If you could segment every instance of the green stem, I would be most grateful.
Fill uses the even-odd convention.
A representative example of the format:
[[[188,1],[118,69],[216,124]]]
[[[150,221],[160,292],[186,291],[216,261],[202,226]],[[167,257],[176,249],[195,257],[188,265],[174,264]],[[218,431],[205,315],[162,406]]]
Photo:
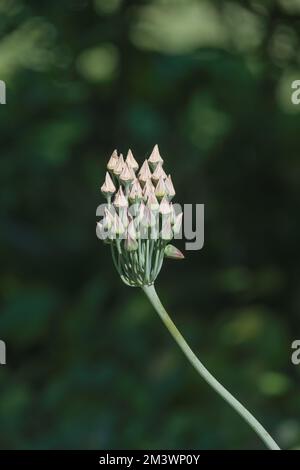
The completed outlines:
[[[276,450],[280,450],[280,448],[264,428],[241,403],[228,392],[214,377],[206,368],[193,352],[173,322],[164,308],[159,298],[153,285],[149,286],[143,286],[143,289],[150,301],[171,334],[190,362],[209,385],[225,400],[229,403],[231,407],[235,409],[261,438],[269,449]]]

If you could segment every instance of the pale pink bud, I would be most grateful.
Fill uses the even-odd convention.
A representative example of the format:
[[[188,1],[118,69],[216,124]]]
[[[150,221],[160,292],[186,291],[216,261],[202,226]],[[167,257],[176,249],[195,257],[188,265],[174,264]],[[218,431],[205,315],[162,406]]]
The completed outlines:
[[[123,156],[124,155],[120,154],[118,161],[114,169],[113,168],[113,173],[117,176],[119,176],[122,172],[124,165],[124,161]]]
[[[121,186],[120,186],[118,191],[116,194],[114,201],[114,206],[118,208],[123,208],[128,207],[128,202],[126,197],[125,197]]]
[[[106,208],[105,209],[105,215],[103,219],[103,222],[105,226],[109,229],[111,228],[114,220],[114,218],[110,211]]]
[[[116,190],[115,186],[108,172],[106,172],[105,181],[101,188],[102,193],[106,196],[111,196]]]
[[[125,160],[129,168],[131,168],[135,171],[137,171],[139,167],[139,166],[132,153],[131,149],[129,149],[127,155],[126,160]]]
[[[117,164],[119,159],[117,152],[117,150],[114,150],[108,162],[107,167],[108,170],[113,171]]]
[[[153,149],[151,154],[148,160],[148,161],[153,169],[154,168],[156,167],[158,163],[163,163],[163,160],[160,155],[159,149],[157,144],[156,144]]]
[[[169,202],[166,197],[165,195],[160,203],[159,210],[161,214],[166,215],[166,214],[170,214],[172,210]]]
[[[155,193],[156,197],[160,200],[161,199],[166,195],[166,190],[165,183],[162,177],[160,177],[160,178],[155,189]]]
[[[124,165],[122,171],[120,175],[120,181],[124,184],[126,185],[131,183],[133,180],[134,179],[132,173],[131,169],[129,168],[127,163],[124,163]]]
[[[127,239],[126,237],[124,244],[125,249],[130,252],[132,251],[136,251],[138,248],[138,241],[137,243],[136,239],[132,238],[128,232],[127,237]]]
[[[119,214],[115,214],[114,217],[114,219],[112,231],[115,235],[119,235],[120,236],[124,234],[125,230],[125,229],[121,220],[118,215]]]
[[[154,193],[151,193],[148,198],[147,205],[151,211],[155,212],[159,210],[159,204],[157,199]]]
[[[185,258],[183,254],[179,249],[174,246],[170,244],[168,244],[165,248],[164,253],[165,257],[175,259],[183,259]]]
[[[162,177],[164,179],[168,178],[160,163],[158,163],[152,175],[152,179],[155,183]]]
[[[137,234],[135,226],[134,220],[131,220],[129,223],[127,230],[127,231],[131,238],[135,239],[137,238]]]
[[[164,240],[170,240],[173,238],[173,234],[171,226],[170,218],[168,217],[164,217],[162,224],[161,237]]]
[[[134,181],[129,194],[129,198],[130,202],[137,202],[141,200],[142,198],[142,190],[138,180],[137,179]]]
[[[154,193],[155,189],[150,178],[145,182],[145,185],[143,189],[143,196],[145,201],[147,200],[150,194]]]
[[[166,180],[165,179],[165,184],[166,190],[169,200],[171,200],[175,195],[176,194],[175,191],[172,180],[170,175],[169,174]]]
[[[140,170],[138,176],[139,174],[139,181],[143,183],[147,183],[146,182],[150,177],[151,179],[151,173],[147,160],[145,160]]]

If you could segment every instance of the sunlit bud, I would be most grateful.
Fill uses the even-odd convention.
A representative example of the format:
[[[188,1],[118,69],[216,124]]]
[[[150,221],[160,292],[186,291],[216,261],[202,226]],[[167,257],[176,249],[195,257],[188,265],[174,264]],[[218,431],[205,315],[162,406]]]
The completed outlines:
[[[173,234],[171,226],[170,218],[168,217],[164,217],[162,224],[161,237],[164,240],[170,240],[173,238]]]
[[[159,204],[157,199],[154,193],[151,193],[148,198],[147,205],[151,211],[155,212],[159,210]]]
[[[142,190],[138,180],[137,179],[133,182],[129,195],[129,199],[131,203],[137,202],[141,200],[142,198]]]
[[[103,185],[101,187],[101,192],[106,196],[111,196],[116,190],[115,186],[108,172],[106,172],[105,181]]]
[[[145,182],[145,185],[143,189],[143,196],[145,201],[147,200],[150,195],[150,194],[154,194],[155,189],[150,178]]]
[[[168,177],[163,169],[161,164],[159,163],[156,167],[152,175],[152,180],[155,182],[159,181],[160,178],[166,179]]]
[[[113,201],[115,207],[120,208],[128,207],[128,202],[126,197],[125,197],[121,186],[120,185],[118,192],[117,192],[115,197],[114,202]]]
[[[165,257],[175,259],[183,259],[185,258],[183,254],[179,249],[174,246],[170,244],[168,244],[165,248],[165,249],[164,253]]]
[[[163,163],[163,160],[160,155],[158,145],[156,144],[153,149],[151,154],[148,160],[148,161],[153,169],[154,168],[156,167],[158,163]]]
[[[138,248],[138,244],[137,240],[131,237],[129,233],[128,233],[126,238],[124,244],[125,249],[130,252],[131,251],[136,251]]]
[[[169,199],[170,200],[176,195],[172,180],[170,175],[169,174],[166,180],[165,179],[165,184],[167,195]]]
[[[155,219],[154,215],[148,206],[144,206],[143,215],[141,222],[144,227],[152,227],[155,223],[156,220]]]
[[[131,238],[136,239],[137,239],[137,232],[135,226],[134,220],[131,220],[129,223],[127,230],[128,234]]]
[[[139,181],[143,183],[147,183],[146,182],[150,177],[151,179],[151,173],[147,160],[145,160],[140,170],[138,176],[139,174]]]
[[[120,208],[119,213],[119,217],[121,220],[123,224],[124,228],[127,228],[129,223],[129,220],[127,212],[127,208]]]
[[[115,214],[111,232],[113,236],[120,236],[124,234],[125,230],[125,229],[121,220],[118,215],[119,214]]]
[[[128,166],[127,163],[124,163],[124,165],[122,171],[120,175],[120,181],[125,185],[126,185],[130,184],[133,180],[134,179],[132,173],[132,172]]]
[[[127,163],[128,167],[134,169],[132,170],[137,171],[139,167],[139,166],[132,153],[131,149],[129,149],[127,155],[125,162]]]
[[[166,194],[166,189],[164,181],[162,177],[160,177],[160,178],[155,189],[155,195],[160,201]]]
[[[113,173],[117,176],[119,176],[122,172],[124,165],[124,161],[123,156],[121,153],[118,160],[118,162],[113,170]]]
[[[180,234],[179,233],[181,229],[182,223],[183,213],[181,213],[176,216],[175,217],[173,228],[173,231],[174,235]]]
[[[109,212],[107,208],[105,208],[105,215],[103,219],[103,222],[105,226],[109,229],[111,228],[114,220],[114,218],[110,211]]]
[[[160,203],[159,209],[160,213],[164,215],[169,214],[170,214],[172,210],[170,204],[167,199],[165,195]]]
[[[108,170],[113,171],[117,164],[119,159],[117,152],[117,150],[114,150],[108,162],[107,167]]]

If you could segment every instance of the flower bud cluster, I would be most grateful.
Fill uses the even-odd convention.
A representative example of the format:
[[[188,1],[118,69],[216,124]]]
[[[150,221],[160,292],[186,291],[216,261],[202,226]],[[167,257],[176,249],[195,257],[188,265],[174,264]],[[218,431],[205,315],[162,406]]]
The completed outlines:
[[[130,149],[125,158],[115,150],[108,161],[106,175],[101,190],[107,201],[104,217],[98,224],[97,229],[98,236],[111,245],[112,256],[116,267],[123,281],[130,286],[140,286],[153,284],[161,268],[164,256],[179,259],[184,257],[179,250],[168,243],[181,229],[182,213],[176,215],[172,202],[175,192],[171,176],[166,174],[163,168],[163,160],[156,144],[150,156],[144,162],[140,168]]]

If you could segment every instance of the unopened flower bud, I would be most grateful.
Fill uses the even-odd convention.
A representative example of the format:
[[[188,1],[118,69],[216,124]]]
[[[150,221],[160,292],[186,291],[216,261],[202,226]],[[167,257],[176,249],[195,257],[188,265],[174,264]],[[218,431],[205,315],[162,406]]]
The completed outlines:
[[[107,165],[107,169],[110,171],[113,171],[117,164],[119,159],[117,152],[117,150],[114,150],[109,160]]]
[[[145,184],[143,190],[143,197],[146,202],[147,200],[150,195],[150,194],[154,194],[155,189],[150,178],[145,182]]]
[[[139,202],[142,198],[142,190],[138,180],[136,179],[133,183],[128,197],[129,197],[130,202],[133,203]]]
[[[101,187],[101,192],[106,196],[111,196],[116,190],[115,186],[108,172],[106,172],[105,181],[103,185]]]
[[[127,163],[125,163],[123,167],[122,171],[120,175],[120,180],[125,186],[130,184],[133,181],[134,177],[133,177],[131,169],[129,168]]]
[[[166,180],[167,176],[165,172],[162,167],[161,163],[158,163],[152,175],[152,180],[156,183],[161,177]]]
[[[170,244],[168,244],[165,248],[165,249],[164,253],[165,257],[175,259],[183,259],[185,258],[183,254],[179,249],[174,246]]]
[[[163,160],[161,156],[160,155],[159,149],[157,143],[154,147],[150,156],[148,159],[148,161],[153,169],[157,166],[158,163],[163,163]]]
[[[127,163],[128,167],[133,169],[134,171],[134,172],[138,170],[139,166],[132,153],[131,149],[129,149],[127,154],[125,162]]]
[[[111,229],[114,219],[114,218],[110,211],[109,211],[106,207],[104,211],[105,213],[105,217],[104,215],[103,222],[104,226],[105,226],[109,229]]]
[[[113,173],[117,176],[119,176],[122,172],[124,165],[124,161],[123,156],[124,155],[120,154],[118,161],[114,169],[113,168]]]
[[[159,203],[154,193],[153,193],[151,194],[150,194],[147,201],[147,205],[152,212],[157,212],[159,209]]]
[[[114,206],[118,208],[123,208],[128,207],[128,202],[126,197],[125,197],[121,186],[120,185],[118,192],[117,191],[113,204],[114,202]]]
[[[131,237],[129,233],[128,233],[124,243],[125,249],[130,252],[132,251],[136,251],[138,248],[138,244],[137,240]]]
[[[160,177],[160,178],[155,189],[155,195],[160,201],[166,194],[166,189],[164,181],[162,177]]]
[[[169,199],[170,200],[176,195],[172,180],[170,175],[169,174],[165,181],[165,184],[167,195]]]
[[[144,184],[150,177],[151,179],[151,173],[147,160],[145,160],[140,170],[138,175],[139,177],[139,181],[143,183]]]
[[[164,240],[170,240],[173,238],[173,234],[171,226],[170,218],[168,217],[164,217],[162,224],[161,237]]]
[[[117,213],[114,216],[114,220],[112,228],[112,232],[117,236],[121,236],[125,233],[125,229],[121,220]]]
[[[159,210],[162,215],[165,215],[170,214],[172,210],[170,204],[167,199],[165,195],[160,203],[160,205]]]

